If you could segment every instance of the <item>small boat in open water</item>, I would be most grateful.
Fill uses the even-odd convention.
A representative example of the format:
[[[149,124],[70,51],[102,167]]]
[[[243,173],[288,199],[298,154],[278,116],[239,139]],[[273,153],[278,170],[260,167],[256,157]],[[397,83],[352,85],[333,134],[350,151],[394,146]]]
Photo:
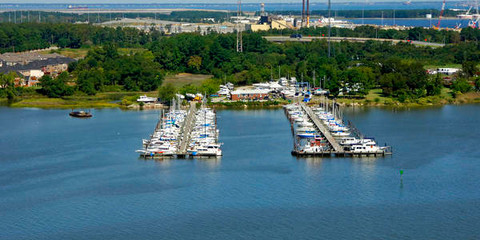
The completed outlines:
[[[83,118],[88,118],[92,117],[92,114],[90,112],[80,111],[73,111],[68,114],[72,117]]]

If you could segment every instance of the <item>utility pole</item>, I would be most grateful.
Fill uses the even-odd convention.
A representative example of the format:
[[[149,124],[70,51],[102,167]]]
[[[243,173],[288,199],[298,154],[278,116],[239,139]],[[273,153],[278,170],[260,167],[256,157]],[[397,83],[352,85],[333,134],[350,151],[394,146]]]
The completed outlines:
[[[309,0],[307,0],[306,15],[306,26],[308,29],[309,25],[310,16],[309,5]]]
[[[381,24],[383,27],[384,23],[384,13],[382,10],[381,15]]]
[[[393,25],[395,26],[396,25],[395,18],[395,8],[393,11]]]
[[[237,31],[236,48],[237,52],[243,52],[243,46],[242,33],[240,20],[241,12],[241,0],[238,0],[237,3],[238,4],[237,11]]]
[[[313,71],[313,86],[315,89],[315,81],[316,83],[315,74],[315,68]]]
[[[362,7],[362,25],[364,25],[364,14],[365,8],[366,0],[365,1],[365,2]]]
[[[330,59],[331,55],[331,0],[328,0],[328,56]]]
[[[301,27],[305,26],[305,0],[302,0],[302,10],[301,23]]]

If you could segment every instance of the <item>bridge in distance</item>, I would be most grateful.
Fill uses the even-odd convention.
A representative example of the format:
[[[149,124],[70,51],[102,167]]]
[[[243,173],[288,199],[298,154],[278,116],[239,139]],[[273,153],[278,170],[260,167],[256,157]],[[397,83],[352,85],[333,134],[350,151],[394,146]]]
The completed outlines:
[[[329,37],[312,37],[292,38],[289,36],[264,36],[265,39],[272,42],[285,42],[289,41],[296,42],[310,42],[314,40],[327,40]],[[371,40],[374,41],[380,41],[396,43],[402,42],[406,42],[406,40],[393,39],[371,38],[346,37],[331,37],[331,41],[335,41],[337,42],[341,41],[364,42]],[[446,44],[421,41],[410,41],[412,44],[420,46],[442,47]]]

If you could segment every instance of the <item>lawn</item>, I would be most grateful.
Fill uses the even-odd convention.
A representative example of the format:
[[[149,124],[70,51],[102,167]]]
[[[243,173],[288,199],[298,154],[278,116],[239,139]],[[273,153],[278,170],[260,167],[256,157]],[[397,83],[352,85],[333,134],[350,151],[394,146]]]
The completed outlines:
[[[167,84],[168,83],[172,83],[177,89],[189,84],[191,84],[195,86],[199,86],[206,80],[212,78],[212,75],[196,74],[182,73],[178,73],[180,74],[166,76],[164,82],[163,80],[163,85]]]
[[[66,100],[58,98],[33,98],[31,99],[25,99],[15,103],[11,104],[11,107],[26,107],[49,108],[65,108],[69,109],[78,108],[104,108],[117,107],[120,105],[105,101],[74,101]]]
[[[89,50],[88,48],[81,48],[77,49],[69,48],[60,48],[62,49],[54,50],[50,50],[40,51],[40,53],[45,54],[57,53],[62,55],[68,57],[76,59],[84,58],[87,54]]]
[[[430,69],[447,68],[456,68],[461,69],[462,67],[462,65],[460,64],[445,64],[443,65],[425,65],[424,68],[426,69]]]

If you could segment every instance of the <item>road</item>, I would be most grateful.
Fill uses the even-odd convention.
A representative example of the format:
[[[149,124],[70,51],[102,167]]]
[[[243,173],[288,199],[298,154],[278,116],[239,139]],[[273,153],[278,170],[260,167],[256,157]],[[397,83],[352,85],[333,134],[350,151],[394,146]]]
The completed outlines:
[[[291,38],[288,36],[264,36],[265,39],[272,42],[285,42],[289,41],[304,42],[310,42],[314,40],[321,40],[323,39],[327,41],[328,37],[309,37],[295,38]],[[405,42],[405,40],[392,39],[370,38],[345,37],[331,37],[331,40],[339,42],[340,41],[365,42],[370,40],[377,41],[381,41],[390,42],[394,43]],[[438,47],[442,47],[446,44],[429,42],[419,41],[411,41],[412,44],[422,46]]]

